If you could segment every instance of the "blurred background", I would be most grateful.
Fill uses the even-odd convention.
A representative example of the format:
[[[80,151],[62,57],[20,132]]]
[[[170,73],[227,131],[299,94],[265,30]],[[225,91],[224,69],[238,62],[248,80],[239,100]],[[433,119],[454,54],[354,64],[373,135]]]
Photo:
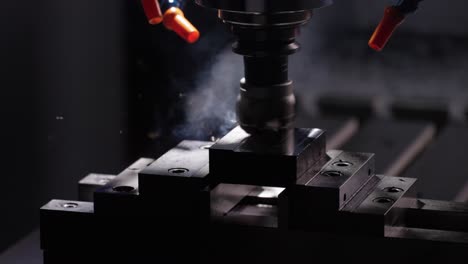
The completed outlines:
[[[187,1],[184,12],[200,30],[202,37],[196,44],[190,46],[162,27],[148,25],[139,1],[46,0],[38,1],[9,1],[3,1],[0,10],[0,114],[2,122],[0,136],[2,170],[0,200],[0,263],[41,263],[38,236],[39,208],[51,199],[77,199],[77,181],[91,172],[115,174],[140,157],[157,157],[183,139],[215,140],[235,125],[235,103],[240,78],[243,74],[242,58],[229,50],[233,39],[228,30],[217,18],[216,12],[198,7],[191,1]],[[393,2],[382,0],[336,0],[334,5],[317,11],[309,24],[301,30],[299,41],[302,45],[301,52],[291,57],[290,77],[295,81],[298,101],[298,126],[323,127],[328,131],[330,148],[377,153],[377,172],[420,179],[419,197],[463,201],[468,201],[468,168],[465,151],[468,147],[468,29],[467,2],[462,0],[441,1],[425,0],[417,14],[408,17],[382,53],[376,53],[368,48],[367,41],[383,14],[384,7]]]

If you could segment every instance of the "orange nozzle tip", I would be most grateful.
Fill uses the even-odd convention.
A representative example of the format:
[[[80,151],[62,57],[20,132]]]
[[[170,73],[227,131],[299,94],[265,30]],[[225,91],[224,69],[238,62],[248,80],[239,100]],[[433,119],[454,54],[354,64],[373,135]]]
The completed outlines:
[[[149,24],[154,25],[160,24],[163,20],[163,19],[162,15],[161,17],[156,17],[148,20]]]
[[[182,11],[179,8],[173,7],[166,11],[164,15],[163,22],[166,28],[175,32],[182,38],[189,43],[195,43],[199,39],[200,35],[199,31],[191,24],[189,20],[186,19]]]
[[[200,34],[198,30],[196,31],[192,31],[194,32],[189,33],[186,39],[187,42],[191,44],[192,44],[199,40]]]
[[[378,46],[377,44],[370,41],[369,41],[368,45],[370,45],[368,46],[374,50],[379,52],[383,50],[383,47],[382,46]]]
[[[385,10],[384,16],[375,30],[373,34],[368,43],[371,48],[377,51],[381,51],[385,46],[389,40],[395,30],[405,19],[405,15],[400,12],[397,8],[393,7],[387,7]]]
[[[153,25],[161,23],[163,19],[163,15],[160,8],[158,0],[141,0],[141,1],[144,11],[149,23]]]

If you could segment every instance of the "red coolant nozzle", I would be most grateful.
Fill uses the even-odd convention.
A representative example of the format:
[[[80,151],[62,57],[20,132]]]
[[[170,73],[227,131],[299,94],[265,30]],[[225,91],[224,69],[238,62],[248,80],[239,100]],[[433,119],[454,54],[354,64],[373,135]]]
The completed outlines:
[[[147,17],[149,23],[153,25],[161,23],[163,20],[163,14],[162,14],[158,0],[141,0],[142,5],[145,13]]]
[[[194,43],[199,39],[200,35],[199,31],[193,26],[187,18],[185,18],[184,13],[179,8],[173,7],[165,12],[163,21],[166,28],[175,32],[182,38],[189,43]]]
[[[405,15],[401,11],[394,7],[390,6],[385,9],[384,16],[380,22],[378,26],[374,32],[368,43],[371,48],[377,51],[381,51],[385,46],[395,30],[405,19]]]

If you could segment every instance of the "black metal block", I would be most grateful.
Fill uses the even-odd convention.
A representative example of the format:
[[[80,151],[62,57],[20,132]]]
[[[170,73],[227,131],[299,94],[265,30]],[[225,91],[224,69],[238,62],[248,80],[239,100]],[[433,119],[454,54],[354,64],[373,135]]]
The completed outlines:
[[[83,201],[93,202],[93,200],[94,192],[101,188],[107,184],[116,177],[115,175],[91,173],[89,174],[79,181],[78,200]]]
[[[374,155],[369,153],[361,153],[341,152],[327,163],[316,176],[306,183],[302,185],[295,186],[294,191],[298,199],[306,201],[309,208],[313,208],[321,210],[336,211],[343,207],[364,185],[374,174]]]
[[[409,198],[403,198],[400,202],[395,205],[396,209],[400,209],[404,210],[403,218],[401,224],[403,226],[424,229],[454,231],[468,233],[468,203],[460,203],[456,202]]]
[[[138,198],[139,194],[138,177],[139,171],[146,167],[155,160],[146,158],[141,158],[134,163],[118,175],[118,176],[103,187],[97,190],[94,194],[94,209],[97,214],[122,215],[129,215],[140,212],[144,212],[140,208]]]
[[[385,234],[385,226],[389,226],[397,224],[401,222],[407,209],[397,206],[405,195],[411,194],[416,179],[412,178],[405,178],[376,175],[379,181],[375,186],[370,193],[365,190],[366,196],[357,206],[345,206],[340,212],[344,215],[341,230],[358,230],[363,234],[382,236],[382,238]]]
[[[354,234],[383,237],[385,234],[385,226],[403,224],[404,218],[406,211],[405,207],[400,205],[403,196],[407,197],[411,193],[416,179],[409,178],[389,177],[385,176],[375,175],[368,179],[349,200],[346,204],[339,208],[333,209],[332,208],[316,207],[320,200],[316,201],[320,197],[304,196],[305,189],[301,188],[295,192],[290,191],[282,195],[280,202],[284,206],[285,200],[290,199],[287,205],[290,211],[282,212],[280,220],[281,226],[300,230],[321,231],[344,234]],[[331,199],[330,195],[327,199]]]
[[[285,188],[244,185],[221,184],[211,191],[211,222],[214,223],[256,227],[272,227],[276,228],[278,225],[278,196]]]
[[[365,153],[351,153],[333,150],[326,153],[331,158],[322,168],[313,175],[306,177],[310,180],[303,182],[299,182],[294,186],[287,188],[284,192],[280,194],[279,203],[279,224],[281,228],[288,228],[304,230],[327,230],[334,233],[339,225],[340,214],[339,210],[347,204],[352,202],[359,192],[366,185],[370,192],[376,183],[369,183],[374,174],[374,159],[373,154]]]
[[[239,127],[234,129],[209,149],[210,167],[211,180],[216,183],[225,183],[255,185],[261,186],[286,187],[295,184],[298,179],[305,175],[306,172],[325,159],[325,133],[319,129],[295,129],[292,136],[274,145],[270,145],[263,142],[259,144],[256,139],[252,138]]]
[[[93,204],[88,202],[57,200],[52,200],[40,209],[40,236],[41,248],[45,250],[83,247],[85,245],[91,245],[96,241],[93,237],[97,226],[93,209]]]
[[[210,212],[210,191],[208,179],[209,178],[208,149],[213,143],[202,141],[189,141],[185,140],[176,146],[139,173],[139,179],[140,194],[142,201],[142,205],[150,211],[152,207],[159,215],[157,221],[162,225],[169,226],[177,226],[178,229],[191,227],[199,230],[200,225],[209,222]]]
[[[191,141],[185,140],[166,153],[149,166],[140,172],[138,179],[141,195],[146,196],[154,196],[162,193],[169,194],[174,191],[180,193],[180,190],[189,191],[199,191],[208,185],[209,168],[208,149],[214,142],[196,141]]]

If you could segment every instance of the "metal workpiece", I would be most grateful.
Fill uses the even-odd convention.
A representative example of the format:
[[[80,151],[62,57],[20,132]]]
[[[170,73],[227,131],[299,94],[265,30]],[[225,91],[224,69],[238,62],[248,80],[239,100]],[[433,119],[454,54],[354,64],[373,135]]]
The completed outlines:
[[[321,162],[326,159],[325,148],[325,135],[324,131],[317,129],[296,129],[293,136],[285,137],[283,141],[275,144],[265,144],[261,141],[266,139],[257,139],[253,136],[249,135],[238,126],[220,140],[209,149],[210,169],[210,176],[214,182],[223,183],[254,185],[260,186],[281,187],[291,186],[308,171],[321,166]],[[288,141],[293,138],[295,141]]]
[[[360,214],[377,215],[381,215],[389,213],[393,207],[395,205],[404,197],[406,193],[411,193],[410,191],[417,179],[413,178],[409,178],[393,177],[380,175],[376,175],[380,180],[376,186],[367,196],[361,203],[360,205],[349,211],[355,212]],[[385,224],[394,224],[394,222],[389,222]]]
[[[336,157],[328,162],[317,175],[304,185],[308,192],[313,193],[317,192],[320,197],[315,205],[319,208],[337,210],[346,204],[349,200],[374,174],[374,154],[368,153],[343,152]]]
[[[78,186],[78,200],[81,201],[85,201],[92,202],[93,200],[94,192],[103,187],[116,177],[116,175],[90,173],[79,181]]]
[[[412,178],[406,178],[377,175],[375,176],[379,181],[370,192],[366,190],[366,196],[363,200],[358,200],[359,205],[348,205],[341,209],[347,220],[344,225],[347,230],[358,230],[363,234],[382,236],[386,235],[386,226],[406,226],[404,217],[407,212],[406,207],[399,206],[403,199],[410,199],[415,202],[414,192],[416,179]]]
[[[138,173],[145,168],[151,164],[155,160],[148,158],[140,158],[110,181],[105,185],[102,188],[98,189],[96,193],[113,193],[121,195],[126,195],[137,194],[139,193],[138,180]]]
[[[122,172],[117,177],[102,188],[94,193],[94,207],[97,215],[124,216],[138,216],[140,224],[159,223],[160,227],[185,222],[185,226],[191,226],[201,221],[207,222],[210,212],[209,202],[208,161],[208,148],[214,143],[203,141],[183,141],[155,161],[151,159],[141,159]]]
[[[203,225],[209,222],[210,210],[210,177],[208,159],[208,150],[214,142],[200,141],[191,141],[185,140],[159,158],[149,166],[140,172],[138,177],[142,203],[145,208],[153,208],[159,212],[164,212],[165,219],[159,217],[158,222],[168,222],[172,225],[179,223],[187,227]]]
[[[93,237],[93,232],[96,233],[97,222],[94,212],[93,203],[80,201],[58,200],[52,200],[40,209],[40,237],[41,249],[45,250],[83,247],[83,246],[91,244],[95,241]]]
[[[224,256],[231,255],[227,263],[235,263],[246,258],[257,261],[286,262],[297,263],[310,255],[310,249],[314,248],[314,260],[330,260],[329,249],[338,250],[364,263],[369,263],[389,250],[394,250],[400,262],[426,257],[427,251],[432,252],[431,260],[448,253],[466,257],[468,246],[468,209],[464,204],[417,199],[412,196],[416,179],[376,175],[374,171],[374,155],[369,153],[356,153],[334,150],[325,152],[324,131],[317,129],[296,129],[293,143],[286,154],[284,146],[265,147],[265,139],[248,140],[253,136],[238,127],[217,142],[184,141],[155,161],[143,159],[128,168],[95,193],[94,203],[53,200],[41,209],[41,240],[45,263],[116,263],[190,261],[216,263]],[[369,249],[372,254],[352,255],[363,248]],[[82,250],[70,261],[77,248]],[[180,245],[184,245],[184,254],[180,254]],[[232,247],[238,252],[232,256]],[[337,256],[334,260],[342,260],[342,256]],[[125,186],[134,188],[116,188]]]
[[[157,260],[161,261],[178,260],[204,261],[208,263],[218,263],[221,256],[231,256],[223,262],[234,263],[246,258],[257,261],[266,260],[276,263],[283,261],[298,263],[310,255],[313,248],[314,260],[353,260],[371,264],[378,257],[385,256],[385,252],[392,250],[392,258],[382,258],[382,263],[394,263],[394,258],[399,259],[401,264],[413,261],[430,260],[455,259],[459,257],[466,257],[468,237],[465,233],[450,231],[393,226],[385,226],[386,237],[332,233],[322,230],[318,233],[301,230],[281,230],[272,226],[255,226],[262,223],[261,219],[273,218],[275,207],[255,206],[245,206],[245,203],[232,210],[231,220],[250,221],[255,225],[241,225],[234,221],[225,223],[218,221],[214,223],[199,237],[194,240],[190,233],[181,233],[177,227],[164,226],[163,229],[157,229],[157,224],[148,225],[128,223],[129,218],[96,218],[92,213],[92,203],[54,200],[41,209],[41,217],[44,245],[44,260],[46,264],[65,263],[146,263]],[[441,203],[426,201],[420,201],[425,203],[425,210],[436,211],[443,208],[445,212],[450,210],[464,220],[461,214],[467,207],[459,203]],[[275,197],[275,192],[266,195],[261,192],[256,196]],[[342,254],[328,255],[331,249],[338,250]],[[180,254],[180,245],[184,245],[184,254]],[[355,254],[364,248],[367,254]],[[441,217],[437,220],[442,224],[446,218]],[[78,207],[71,206],[66,204],[78,204]],[[237,254],[231,254],[234,247]],[[255,191],[251,190],[251,194],[255,195]]]
[[[209,176],[209,158],[208,149],[215,143],[206,141],[192,141],[186,140],[181,142],[139,173],[138,180],[140,193],[143,195],[156,195],[159,193],[167,194],[171,192],[182,191],[190,191],[188,190],[198,191],[206,188],[209,184],[208,180]]]
[[[302,179],[282,193],[279,198],[280,209],[279,214],[279,218],[280,228],[285,229],[314,230],[314,231],[325,230],[332,232],[340,230],[341,222],[343,218],[340,210],[349,204],[359,205],[361,200],[365,199],[370,191],[374,189],[379,180],[374,177],[374,159],[373,154],[365,153],[352,153],[333,150],[326,153],[329,159],[326,163],[323,163],[319,170],[313,171],[306,177]]]
[[[213,142],[195,141],[183,141],[155,161],[151,159],[141,159],[120,174],[112,181],[104,187],[95,192],[94,199],[95,213],[102,218],[111,217],[115,218],[114,222],[123,225],[132,225],[151,226],[151,232],[162,232],[163,228],[182,230],[187,233],[189,228],[196,230],[209,221],[210,209],[210,196],[207,179],[208,173],[208,148]]]
[[[374,154],[365,153],[333,152],[332,154],[334,157],[321,167],[319,171],[309,177],[308,181],[302,181],[288,191],[292,203],[300,204],[312,210],[337,211],[350,201],[353,197],[369,180],[374,174]],[[307,203],[302,203],[302,201],[307,201]]]
[[[404,225],[404,216],[406,212],[406,208],[410,204],[401,205],[401,197],[409,197],[413,194],[415,179],[374,175],[374,165],[373,154],[341,152],[334,151],[329,154],[333,157],[318,173],[307,182],[300,184],[288,189],[280,195],[280,208],[279,220],[281,228],[292,229],[346,233],[353,233],[362,235],[385,236],[385,226],[392,225]]]
[[[135,162],[119,174],[112,180],[105,185],[94,192],[94,209],[97,214],[128,215],[139,212],[139,198],[138,173],[154,161],[153,159],[147,158],[141,158]]]
[[[402,224],[396,224],[403,226],[413,228],[419,228],[429,230],[443,230],[455,232],[461,232],[468,233],[468,207],[467,203],[420,199],[412,197],[408,197],[400,200],[401,201],[394,206],[396,210],[404,210],[401,221]]]
[[[76,201],[53,200],[41,208],[41,247],[44,253],[44,264],[51,264],[69,263],[73,264],[92,263],[120,263],[118,264],[161,262],[166,263],[171,260],[179,260],[200,259],[194,249],[199,250],[198,246],[187,247],[184,251],[187,255],[177,255],[176,249],[170,246],[179,244],[183,241],[189,245],[195,245],[197,230],[189,230],[183,226],[176,228],[180,221],[173,225],[163,224],[155,218],[145,218],[137,214],[121,216],[102,214],[95,214],[93,210],[93,203]]]
[[[211,214],[211,219],[212,223],[217,223],[221,225],[231,225],[274,228],[278,228],[278,198],[285,188],[256,186],[250,185],[226,184],[219,184],[210,192]]]
[[[211,190],[210,197],[210,209],[212,217],[221,217],[225,216],[244,198],[258,187],[251,185],[227,184],[219,184]]]

